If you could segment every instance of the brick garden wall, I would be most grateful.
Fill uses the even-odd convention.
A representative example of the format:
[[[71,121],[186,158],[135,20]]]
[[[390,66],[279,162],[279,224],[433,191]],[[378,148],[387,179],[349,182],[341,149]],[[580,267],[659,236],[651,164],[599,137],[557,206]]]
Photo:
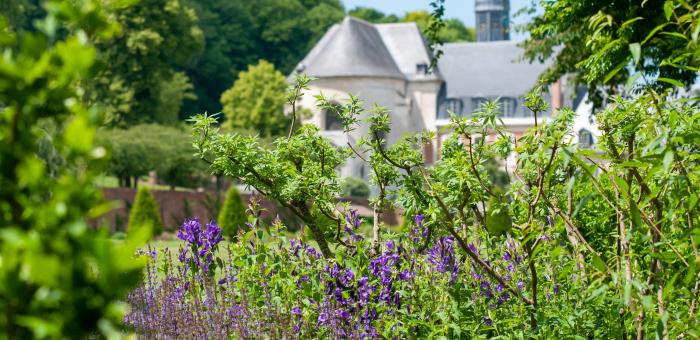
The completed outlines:
[[[174,231],[186,217],[197,217],[204,222],[217,218],[219,211],[216,203],[218,195],[216,191],[186,191],[152,190],[153,195],[159,206],[161,218],[167,231]],[[129,213],[137,190],[132,188],[102,188],[106,200],[115,202],[118,206],[113,210],[92,222],[93,226],[102,225],[108,225],[111,231],[126,231]],[[271,220],[278,215],[288,224],[293,224],[292,218],[288,218],[291,214],[278,208],[276,204],[267,200],[261,200],[260,204],[263,209],[262,218]],[[366,214],[370,210],[367,198],[343,198],[341,201],[348,201],[352,204],[364,208],[360,209]],[[391,225],[397,225],[400,219],[393,213],[385,213],[382,219],[384,223]],[[252,196],[251,193],[240,193],[247,206]],[[223,202],[225,191],[222,190],[219,204]]]

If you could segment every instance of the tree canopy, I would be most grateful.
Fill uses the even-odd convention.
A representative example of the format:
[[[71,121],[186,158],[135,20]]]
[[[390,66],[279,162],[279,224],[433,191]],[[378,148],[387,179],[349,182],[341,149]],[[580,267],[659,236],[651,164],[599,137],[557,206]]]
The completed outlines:
[[[533,2],[530,12],[538,13],[526,27],[531,36],[524,43],[527,57],[532,60],[554,57],[554,63],[542,77],[544,81],[553,82],[565,74],[574,73],[576,84],[585,85],[597,104],[601,104],[603,93],[620,93],[626,84],[642,83],[653,86],[658,90],[679,85],[685,87],[693,83],[697,76],[700,64],[700,51],[698,43],[698,20],[700,16],[700,3],[682,0],[612,1],[599,0],[591,1],[562,0]]]
[[[131,6],[114,11],[113,16],[121,27],[121,34],[115,39],[102,42],[99,47],[104,68],[93,83],[93,99],[104,106],[108,113],[108,121],[114,125],[132,124],[141,122],[174,123],[178,117],[180,106],[170,104],[176,100],[182,101],[191,87],[187,79],[175,71],[175,67],[186,64],[203,46],[203,33],[197,25],[197,17],[193,9],[185,5],[179,0],[143,0]]]
[[[181,117],[185,118],[197,112],[218,112],[222,109],[219,99],[221,95],[235,80],[239,72],[244,71],[248,65],[263,59],[268,61],[284,74],[289,74],[294,67],[322,36],[331,25],[342,20],[345,11],[339,0],[260,0],[256,1],[238,0],[187,0],[199,17],[199,24],[204,33],[205,46],[195,59],[184,68],[194,85],[197,100],[186,101]]]
[[[276,136],[285,133],[290,120],[283,111],[285,102],[284,97],[287,85],[284,75],[275,69],[274,65],[262,59],[258,64],[249,66],[247,71],[241,72],[238,78],[231,88],[222,94],[221,101],[225,118],[224,127],[231,129],[249,129],[259,132],[261,136]]]
[[[424,34],[430,25],[431,15],[428,11],[414,11],[405,13],[401,18],[393,14],[386,14],[373,8],[361,7],[356,7],[348,12],[349,15],[365,20],[372,23],[387,23],[410,22],[415,22]],[[444,25],[438,33],[439,41],[446,42],[475,41],[477,36],[473,27],[466,27],[464,23],[458,19],[443,19]]]

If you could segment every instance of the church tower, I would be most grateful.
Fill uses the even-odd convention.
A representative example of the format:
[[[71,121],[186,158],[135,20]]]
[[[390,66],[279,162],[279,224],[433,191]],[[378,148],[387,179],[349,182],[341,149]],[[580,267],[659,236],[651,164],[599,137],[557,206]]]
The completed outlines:
[[[509,12],[510,8],[509,4],[509,0],[475,0],[475,13],[477,37],[477,42],[490,41],[509,40]]]

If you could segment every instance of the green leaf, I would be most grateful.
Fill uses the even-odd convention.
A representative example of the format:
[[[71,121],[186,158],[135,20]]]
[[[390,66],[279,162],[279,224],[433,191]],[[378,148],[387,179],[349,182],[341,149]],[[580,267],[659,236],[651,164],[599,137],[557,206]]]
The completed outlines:
[[[673,11],[674,1],[670,0],[668,0],[664,3],[663,8],[666,20],[669,21],[673,13]]]
[[[674,157],[674,153],[672,150],[668,150],[665,154],[663,160],[663,167],[664,171],[668,172],[671,167]]]
[[[639,63],[641,56],[641,47],[640,43],[633,43],[628,45],[633,58],[633,60],[635,64],[639,64]]]
[[[603,81],[603,83],[607,83],[623,68],[629,63],[629,57],[619,64],[607,74]]]
[[[685,88],[686,86],[681,82],[677,80],[669,78],[664,77],[660,77],[656,80],[662,82],[667,83],[680,88]]]

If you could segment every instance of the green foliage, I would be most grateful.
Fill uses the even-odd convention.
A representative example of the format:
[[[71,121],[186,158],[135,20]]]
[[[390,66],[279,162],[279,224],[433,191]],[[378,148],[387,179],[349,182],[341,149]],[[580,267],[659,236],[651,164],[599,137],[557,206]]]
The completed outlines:
[[[222,94],[221,101],[226,119],[223,126],[229,129],[246,128],[257,132],[262,136],[278,136],[286,132],[289,119],[284,112],[284,96],[287,85],[284,75],[275,69],[273,65],[262,59],[258,64],[249,66],[248,70],[240,73],[238,78],[231,88]]]
[[[144,187],[139,187],[131,208],[128,224],[128,233],[138,233],[138,230],[142,228],[148,228],[152,230],[154,235],[160,235],[163,231],[163,226],[158,205],[155,199],[148,188]]]
[[[98,131],[97,138],[98,142],[111,150],[111,157],[107,173],[115,176],[120,179],[120,185],[127,186],[131,179],[147,175],[151,171],[156,171],[159,180],[172,186],[196,187],[204,182],[208,177],[206,169],[206,164],[192,155],[192,148],[188,133],[180,128],[150,124],[135,125],[128,129],[103,129]]]
[[[346,177],[341,180],[340,185],[341,191],[343,196],[360,197],[369,197],[370,193],[370,188],[367,182],[361,178],[353,177]]]
[[[46,19],[36,23],[43,29],[14,34],[26,28],[9,28],[5,19],[0,19],[0,49],[3,56],[0,60],[0,320],[1,338],[17,339],[40,338],[55,338],[120,337],[119,326],[123,320],[125,294],[140,280],[144,260],[132,260],[135,248],[143,245],[148,235],[132,234],[126,242],[114,243],[108,237],[106,230],[96,231],[88,227],[88,220],[108,211],[110,207],[93,184],[104,165],[105,149],[94,145],[95,127],[102,119],[98,111],[83,105],[80,86],[93,77],[97,51],[91,43],[92,38],[108,39],[115,30],[102,10],[101,1],[46,1]],[[2,1],[3,6],[33,2]]]
[[[603,0],[581,2],[576,0],[534,2],[530,13],[538,13],[526,28],[530,36],[525,42],[526,56],[533,60],[554,57],[555,62],[542,77],[546,82],[554,82],[564,75],[575,73],[575,83],[588,86],[589,95],[599,107],[602,102],[603,91],[610,93],[619,93],[626,84],[628,88],[637,83],[653,85],[658,90],[672,88],[679,84],[689,86],[695,81],[700,63],[698,32],[700,13],[700,4],[683,0],[625,1],[614,2]],[[543,6],[536,8],[535,4]]]
[[[284,74],[292,72],[294,67],[321,37],[331,25],[342,20],[345,12],[339,0],[332,0],[187,0],[187,4],[196,10],[199,20],[199,25],[204,33],[205,47],[194,60],[183,68],[194,85],[196,100],[186,101],[181,117],[190,117],[193,112],[220,112],[222,108],[220,102],[221,94],[230,87],[240,72],[245,71],[248,66],[262,59],[268,61]]]
[[[246,212],[242,197],[234,185],[232,185],[228,191],[220,213],[218,217],[218,224],[221,229],[222,227],[222,234],[226,236],[230,239],[233,239],[237,237],[240,227],[244,225],[247,220]]]
[[[388,15],[380,11],[373,8],[367,7],[363,7],[359,6],[348,11],[348,15],[373,23],[395,23],[401,21],[399,17],[393,14]]]
[[[487,230],[493,235],[499,236],[508,233],[512,228],[512,221],[508,209],[509,208],[504,194],[498,190],[493,189],[494,195],[489,198],[487,209],[485,213],[485,219],[484,223]]]
[[[415,22],[421,31],[427,34],[432,19],[430,13],[426,11],[414,11],[405,13],[401,18],[393,14],[387,15],[375,9],[366,7],[356,7],[348,12],[349,15],[374,23],[387,23],[410,22]],[[443,20],[445,26],[440,29],[437,37],[443,42],[451,42],[472,41],[476,41],[476,34],[474,28],[468,27],[458,19],[453,18]]]
[[[106,108],[108,124],[120,126],[144,122],[166,123],[171,124],[177,120],[182,100],[190,96],[191,85],[183,74],[174,71],[175,67],[185,65],[201,49],[203,42],[203,35],[197,24],[196,13],[179,0],[141,0],[132,5],[115,9],[111,14],[121,27],[120,35],[115,39],[99,42],[100,60],[104,67],[92,83],[90,94],[92,99]]]

